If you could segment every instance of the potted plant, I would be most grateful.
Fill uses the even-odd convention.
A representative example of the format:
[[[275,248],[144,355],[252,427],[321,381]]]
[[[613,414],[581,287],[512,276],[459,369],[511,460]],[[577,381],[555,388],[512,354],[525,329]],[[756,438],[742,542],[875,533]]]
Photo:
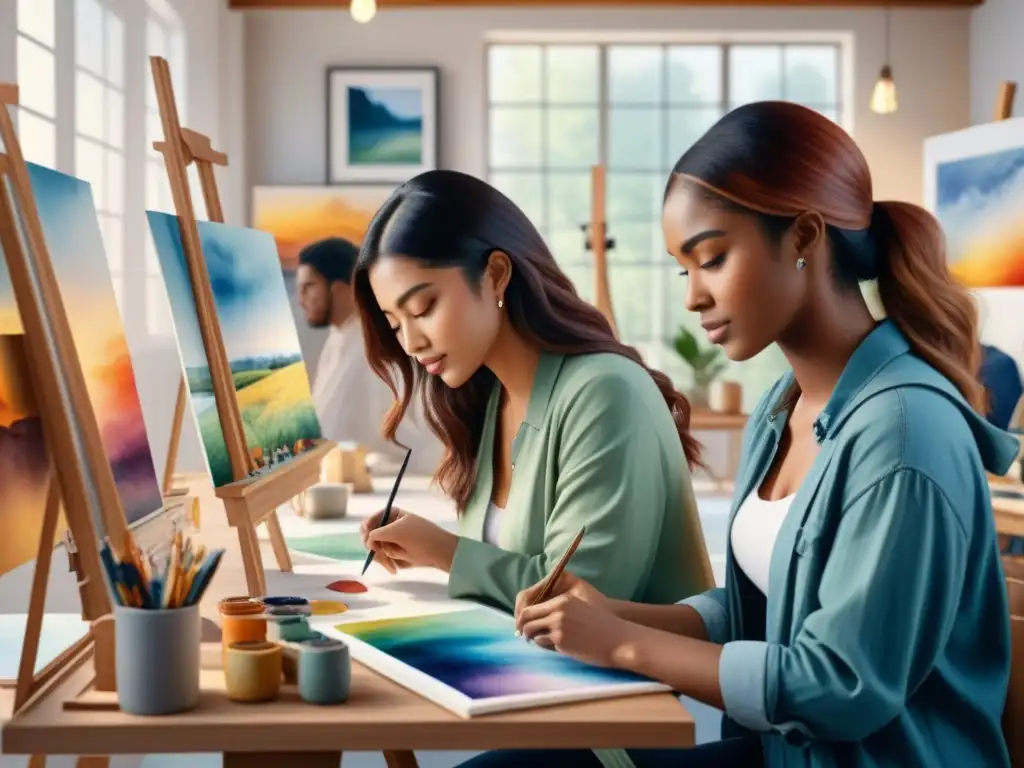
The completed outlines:
[[[693,379],[693,385],[689,394],[692,404],[696,407],[706,409],[710,408],[710,391],[712,383],[728,364],[722,357],[722,351],[714,346],[702,350],[696,336],[684,327],[681,327],[671,342],[676,352],[691,368]]]

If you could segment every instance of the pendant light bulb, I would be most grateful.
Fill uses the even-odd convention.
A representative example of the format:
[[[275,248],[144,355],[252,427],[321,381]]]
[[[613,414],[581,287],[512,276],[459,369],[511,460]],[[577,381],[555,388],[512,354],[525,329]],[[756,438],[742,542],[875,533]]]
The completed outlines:
[[[377,5],[376,0],[351,0],[350,5],[350,13],[354,21],[365,24],[371,21],[375,16],[377,9]]]
[[[896,86],[892,76],[892,70],[888,64],[882,67],[871,98],[870,107],[873,112],[883,115],[895,113],[898,108]]]

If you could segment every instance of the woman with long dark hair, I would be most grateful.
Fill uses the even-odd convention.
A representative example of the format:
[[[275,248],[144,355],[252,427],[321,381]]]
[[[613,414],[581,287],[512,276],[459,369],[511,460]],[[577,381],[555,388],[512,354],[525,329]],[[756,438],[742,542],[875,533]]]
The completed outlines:
[[[975,307],[948,272],[942,232],[932,215],[910,203],[874,201],[868,163],[841,127],[812,110],[786,102],[761,102],[738,108],[721,119],[678,161],[667,187],[662,220],[667,249],[685,273],[685,304],[732,360],[748,359],[775,342],[793,368],[766,393],[750,419],[730,518],[725,586],[666,607],[614,600],[572,574],[562,579],[552,600],[527,608],[536,586],[518,598],[517,624],[528,639],[591,663],[633,670],[725,711],[727,739],[687,751],[629,752],[636,766],[808,766],[1009,766],[1000,724],[1010,669],[1009,613],[985,470],[1003,475],[1018,452],[1017,440],[984,420]],[[469,763],[480,766],[597,766],[591,752],[489,753]],[[880,321],[870,311],[858,283],[874,280],[887,317]]]
[[[588,529],[571,562],[573,571],[621,598],[662,604],[707,588],[709,570],[687,463],[698,461],[698,446],[689,432],[690,406],[665,375],[647,368],[635,350],[618,342],[603,315],[579,297],[530,221],[507,197],[477,178],[452,171],[431,171],[404,183],[373,217],[352,279],[371,366],[392,386],[397,398],[383,430],[391,440],[413,396],[421,397],[425,418],[446,449],[435,479],[459,510],[459,536],[407,511],[398,510],[386,526],[379,527],[379,514],[363,523],[364,540],[386,569],[425,565],[449,572],[450,595],[481,599],[512,610],[517,593],[540,579],[555,565],[583,525]]]

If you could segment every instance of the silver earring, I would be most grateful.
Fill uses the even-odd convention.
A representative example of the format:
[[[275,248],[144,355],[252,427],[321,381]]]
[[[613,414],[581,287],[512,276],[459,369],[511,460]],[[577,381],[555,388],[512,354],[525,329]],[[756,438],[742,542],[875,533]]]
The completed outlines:
[[[504,303],[502,299],[499,299],[497,303],[498,308],[500,309],[503,307],[503,303]]]
[[[796,262],[796,268],[798,271],[803,269],[806,265],[806,261],[803,257],[799,257]]]

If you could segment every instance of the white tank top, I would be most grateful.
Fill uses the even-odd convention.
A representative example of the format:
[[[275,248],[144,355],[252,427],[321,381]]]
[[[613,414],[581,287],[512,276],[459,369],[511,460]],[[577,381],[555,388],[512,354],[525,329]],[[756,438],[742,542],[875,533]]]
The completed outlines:
[[[767,598],[771,557],[779,531],[788,513],[793,495],[777,500],[767,501],[760,499],[755,490],[743,501],[734,519],[730,534],[730,540],[736,564]]]
[[[500,546],[499,539],[503,509],[491,502],[489,505],[485,515],[483,535],[484,542],[489,543],[495,546]]]

